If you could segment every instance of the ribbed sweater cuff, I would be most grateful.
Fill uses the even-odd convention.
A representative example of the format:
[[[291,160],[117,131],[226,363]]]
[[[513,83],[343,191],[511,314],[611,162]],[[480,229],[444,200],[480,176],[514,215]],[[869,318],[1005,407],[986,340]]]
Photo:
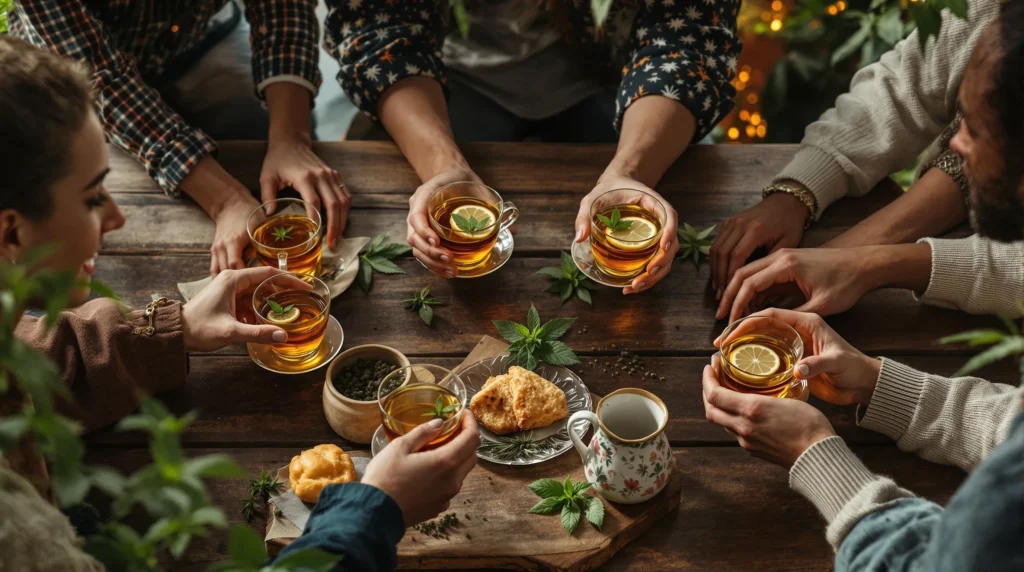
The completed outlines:
[[[815,443],[798,458],[790,470],[789,484],[792,489],[811,501],[830,525],[843,509],[864,487],[881,478],[874,474],[861,462],[840,437],[834,436]]]
[[[828,206],[847,195],[849,183],[846,173],[831,155],[816,147],[802,146],[791,161],[772,181],[776,182],[783,180],[794,180],[804,185],[814,194],[818,202],[818,217]]]
[[[897,441],[903,437],[909,427],[927,382],[927,374],[895,361],[882,357],[882,364],[874,392],[863,418],[859,419],[858,426],[881,433]]]

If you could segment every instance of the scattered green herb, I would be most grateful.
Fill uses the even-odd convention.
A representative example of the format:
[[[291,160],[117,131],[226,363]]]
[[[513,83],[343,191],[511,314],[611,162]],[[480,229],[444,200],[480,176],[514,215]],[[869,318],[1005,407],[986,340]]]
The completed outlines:
[[[290,234],[295,228],[290,226],[284,227],[278,226],[280,227],[274,227],[273,231],[272,231],[275,242],[280,242],[290,238]]]
[[[356,278],[356,282],[364,292],[368,293],[372,287],[374,270],[381,273],[391,275],[405,273],[392,260],[411,251],[411,247],[402,243],[393,243],[385,244],[387,234],[383,234],[374,238],[368,246],[365,252],[360,255],[360,265]]]
[[[597,217],[601,223],[605,225],[610,231],[621,231],[628,230],[632,227],[633,223],[632,221],[625,221],[621,220],[621,214],[618,207],[614,207],[611,218],[598,214]]]
[[[242,513],[247,522],[262,511],[262,507],[269,499],[271,492],[280,492],[284,485],[271,473],[265,470],[261,469],[258,478],[249,480],[249,489],[248,496],[244,499]]]
[[[477,220],[475,216],[471,216],[468,220],[460,215],[453,214],[452,217],[459,229],[465,232],[475,233],[488,227],[491,223],[491,219],[486,217],[481,220]]]
[[[562,526],[570,536],[577,528],[582,515],[599,531],[602,527],[605,514],[604,502],[598,497],[583,494],[593,486],[588,482],[581,482],[573,484],[568,476],[563,483],[553,479],[540,479],[530,484],[529,488],[542,500],[527,512],[535,514],[553,514],[560,511]]]
[[[267,299],[268,306],[270,306],[274,313],[281,315],[286,313],[292,310],[296,306],[293,304],[286,306],[288,307],[283,307],[279,304],[271,299]]]
[[[1012,355],[1024,354],[1024,337],[1015,323],[1005,315],[999,315],[1008,332],[1004,332],[996,329],[986,329],[967,331],[945,337],[938,341],[942,344],[965,343],[972,347],[981,346],[992,346],[973,357],[955,373],[954,377],[966,375],[988,365]],[[1020,366],[1024,370],[1024,361]]]
[[[510,342],[509,352],[510,356],[509,365],[518,365],[532,371],[536,368],[540,360],[552,365],[572,365],[580,363],[577,357],[571,348],[559,340],[569,329],[577,318],[557,318],[549,321],[542,326],[539,314],[532,304],[527,317],[527,325],[505,320],[493,321],[494,325],[505,339]]]
[[[458,403],[454,403],[446,406],[444,404],[445,401],[443,396],[438,396],[432,411],[422,414],[423,417],[440,418],[438,419],[446,420],[450,418],[452,413],[458,408]]]
[[[381,360],[371,360],[359,359],[352,363],[337,369],[332,380],[335,389],[347,398],[363,401],[374,401],[378,399],[378,389],[385,378],[399,367],[398,366]],[[397,388],[403,381],[402,376],[397,376],[388,382],[389,386],[384,392],[385,395]]]
[[[407,306],[410,311],[417,312],[424,323],[431,326],[434,314],[432,306],[443,305],[443,302],[430,296],[430,287],[426,286],[421,291],[412,293],[412,298],[403,301]]]
[[[477,450],[500,462],[509,462],[521,459],[535,458],[549,454],[555,450],[554,443],[557,439],[557,435],[542,440],[534,441],[532,431],[506,437],[499,437],[494,440],[483,439]]]
[[[452,512],[443,515],[437,519],[415,525],[411,528],[425,535],[437,539],[449,540],[449,529],[457,527],[460,523],[456,514]]]
[[[553,278],[551,285],[546,291],[560,295],[562,305],[575,294],[577,298],[592,306],[592,300],[589,288],[594,287],[594,282],[585,276],[577,267],[570,254],[561,251],[561,267],[547,267],[540,269],[537,273]]]
[[[713,236],[716,226],[714,225],[699,231],[689,224],[684,222],[683,227],[677,231],[680,245],[679,256],[686,258],[692,257],[695,266],[698,266],[701,255],[707,256],[713,243]]]

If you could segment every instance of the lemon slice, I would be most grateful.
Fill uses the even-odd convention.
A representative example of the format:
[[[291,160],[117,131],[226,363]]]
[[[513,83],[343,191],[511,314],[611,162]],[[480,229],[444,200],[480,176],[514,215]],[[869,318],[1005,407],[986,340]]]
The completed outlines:
[[[279,325],[292,323],[298,319],[300,315],[300,310],[296,306],[283,313],[279,313],[272,311],[267,314],[266,318],[270,323]]]
[[[449,228],[456,234],[465,238],[480,238],[488,235],[494,222],[494,214],[489,210],[479,206],[470,204],[457,207],[452,211],[449,223]],[[472,218],[479,222],[486,222],[486,228],[475,232],[466,231],[459,227],[455,220],[456,214],[468,221]]]
[[[609,242],[613,243],[618,249],[629,251],[640,250],[649,246],[653,237],[657,234],[657,228],[653,222],[641,217],[626,216],[621,219],[622,223],[631,223],[628,229],[622,230],[607,230],[606,232]]]
[[[756,376],[770,376],[779,370],[781,363],[779,355],[773,350],[763,345],[757,344],[747,344],[732,352],[729,357],[729,361],[736,367],[743,371]]]

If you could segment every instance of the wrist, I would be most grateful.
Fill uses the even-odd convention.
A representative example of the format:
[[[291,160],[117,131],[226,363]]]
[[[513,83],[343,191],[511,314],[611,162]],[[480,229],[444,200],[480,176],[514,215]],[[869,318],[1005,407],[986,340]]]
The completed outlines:
[[[215,219],[231,207],[248,202],[255,202],[248,190],[229,174],[223,168],[211,155],[203,158],[182,182],[180,186],[183,191],[196,201],[211,218]]]
[[[862,388],[855,392],[854,399],[855,403],[863,407],[867,407],[870,403],[877,385],[881,370],[882,360],[865,355],[861,355],[861,359],[863,364],[863,373],[865,382]]]
[[[856,259],[866,266],[862,274],[866,283],[870,285],[872,290],[887,287],[908,289],[920,293],[927,289],[931,274],[931,246],[926,243],[913,243],[911,244],[879,245],[858,248],[859,254]]]
[[[268,85],[264,92],[269,117],[268,146],[272,147],[278,144],[299,143],[311,147],[311,127],[310,110],[311,94],[308,89],[298,84],[290,82],[279,82]]]

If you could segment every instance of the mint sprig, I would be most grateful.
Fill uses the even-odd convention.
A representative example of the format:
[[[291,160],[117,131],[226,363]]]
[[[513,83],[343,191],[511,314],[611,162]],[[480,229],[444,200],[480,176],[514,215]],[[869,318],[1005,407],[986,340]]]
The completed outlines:
[[[486,217],[481,220],[477,220],[475,216],[470,216],[469,220],[459,214],[453,214],[452,219],[460,230],[471,233],[477,232],[487,228],[491,224],[491,219]]]
[[[295,228],[290,226],[286,227],[281,226],[279,227],[274,227],[272,231],[275,242],[279,242],[290,238],[290,234]]]
[[[360,264],[356,279],[357,284],[367,294],[372,287],[374,271],[389,275],[405,273],[392,260],[411,251],[412,247],[402,243],[393,243],[385,244],[387,234],[383,234],[374,238],[360,257]]]
[[[284,314],[288,312],[294,308],[295,304],[288,305],[287,307],[283,307],[279,304],[273,300],[267,299],[266,301],[275,314]]]
[[[576,318],[556,318],[541,325],[539,314],[532,304],[527,317],[527,325],[505,320],[498,320],[493,322],[501,335],[511,344],[509,348],[509,365],[517,365],[531,371],[535,370],[541,360],[551,365],[572,365],[581,363],[571,348],[559,340],[571,327]]]
[[[713,243],[714,232],[716,228],[716,224],[699,231],[694,227],[688,223],[684,223],[682,228],[678,230],[678,234],[680,247],[678,256],[685,258],[691,257],[695,266],[699,266],[700,257],[709,255],[710,249]]]
[[[562,526],[569,535],[573,534],[583,516],[596,530],[600,531],[605,517],[605,509],[602,500],[598,497],[583,494],[593,486],[588,482],[572,483],[568,476],[563,483],[551,478],[537,480],[527,486],[542,500],[529,510],[529,513],[546,515],[560,513]]]
[[[537,273],[553,278],[551,285],[546,291],[560,295],[562,305],[574,295],[588,305],[592,305],[592,300],[589,288],[593,288],[595,284],[580,271],[570,255],[565,252],[561,252],[561,267],[543,267]]]
[[[450,418],[452,413],[458,408],[458,403],[454,403],[446,406],[444,404],[444,399],[442,396],[438,396],[433,409],[422,415],[424,417],[438,418],[444,420]]]
[[[617,206],[615,207],[610,218],[600,214],[596,216],[603,225],[609,230],[614,231],[621,231],[628,230],[632,227],[633,223],[632,221],[625,221],[621,220],[621,214]]]
[[[418,292],[412,292],[412,298],[402,301],[407,305],[407,309],[418,313],[423,322],[429,326],[432,325],[432,321],[434,313],[432,306],[443,305],[443,302],[430,296],[430,287],[427,286]]]

